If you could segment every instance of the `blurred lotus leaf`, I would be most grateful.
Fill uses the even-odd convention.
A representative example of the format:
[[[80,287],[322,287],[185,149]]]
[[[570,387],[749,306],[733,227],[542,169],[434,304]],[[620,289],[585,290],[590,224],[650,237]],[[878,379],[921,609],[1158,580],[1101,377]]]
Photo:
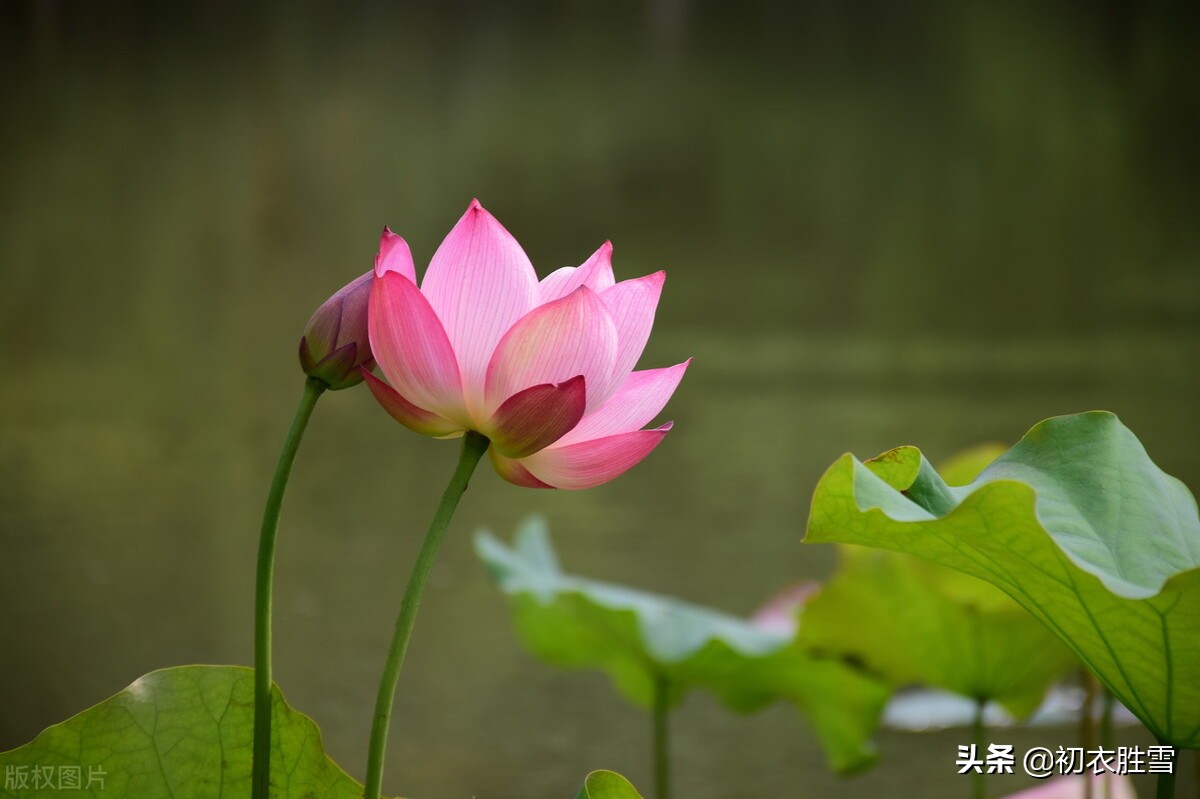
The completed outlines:
[[[668,702],[674,706],[690,688],[711,691],[737,712],[752,712],[778,700],[790,700],[801,709],[815,729],[833,768],[843,771],[864,767],[875,758],[870,739],[890,690],[884,684],[836,660],[811,657],[796,646],[794,634],[671,598],[564,574],[560,569],[543,520],[533,517],[521,523],[511,549],[487,532],[476,536],[476,549],[496,583],[510,596],[517,632],[530,651],[547,662],[563,668],[597,668],[607,673],[620,693],[639,706],[652,707],[656,684],[665,686]]]
[[[967,485],[956,488],[940,477],[914,447],[895,448],[866,465],[846,454],[825,473],[815,492],[806,540],[861,544],[914,554],[992,582],[1046,624],[1159,739],[1183,748],[1200,746],[1200,519],[1194,497],[1180,481],[1164,473],[1150,460],[1138,439],[1110,413],[1094,412],[1045,420]]]
[[[598,770],[590,773],[585,780],[584,785],[575,799],[642,799],[641,795],[626,778],[612,771]]]
[[[253,713],[253,670],[227,666],[186,666],[158,670],[142,677],[120,693],[75,716],[42,732],[30,743],[0,755],[0,770],[6,774],[6,783],[0,795],[6,799],[49,799],[76,792],[113,799],[142,799],[169,796],[179,799],[250,796]],[[282,799],[319,796],[323,799],[362,799],[363,788],[325,755],[318,726],[309,718],[287,706],[276,687],[274,694],[273,753],[271,761],[271,797]]]
[[[940,688],[980,701],[996,701],[1015,717],[1024,718],[1039,707],[1049,687],[1078,666],[1077,658],[1047,628],[997,588],[978,579],[929,562],[896,553],[845,546],[839,571],[805,609],[799,640],[801,645],[815,652],[850,657],[895,687],[922,685]]]

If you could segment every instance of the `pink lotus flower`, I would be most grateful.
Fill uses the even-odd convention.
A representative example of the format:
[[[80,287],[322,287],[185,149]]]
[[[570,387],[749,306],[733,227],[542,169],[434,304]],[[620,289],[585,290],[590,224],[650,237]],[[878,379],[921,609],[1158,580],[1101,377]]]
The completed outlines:
[[[490,456],[498,474],[517,486],[580,489],[605,483],[638,463],[656,447],[672,425],[642,430],[665,406],[691,360],[672,367],[633,372],[648,338],[665,276],[663,272],[615,283],[611,263],[611,245],[607,242],[579,267],[563,267],[538,282],[533,266],[516,240],[475,200],[434,255],[418,290],[412,256],[404,240],[385,228],[376,261],[368,315],[370,346],[388,384],[363,370],[368,386],[386,411],[415,432],[442,438],[456,437],[471,429],[491,439]]]

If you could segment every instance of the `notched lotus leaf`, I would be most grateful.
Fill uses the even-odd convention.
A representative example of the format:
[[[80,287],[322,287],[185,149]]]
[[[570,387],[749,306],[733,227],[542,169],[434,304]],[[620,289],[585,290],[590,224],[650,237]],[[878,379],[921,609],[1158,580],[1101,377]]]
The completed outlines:
[[[1180,481],[1162,472],[1150,459],[1138,439],[1110,413],[1093,412],[1043,421],[966,486],[950,486],[913,447],[886,452],[882,468],[843,455],[823,476],[814,496],[806,540],[860,544],[907,552],[965,572],[995,584],[1053,630],[1155,735],[1173,745],[1193,748],[1200,745],[1200,518],[1194,498]]]
[[[77,792],[112,799],[142,799],[171,796],[175,799],[243,799],[250,796],[253,718],[253,670],[239,666],[187,666],[164,669],[147,674],[113,697],[41,733],[29,744],[0,754],[0,771],[6,774],[3,799],[52,799]],[[361,799],[363,788],[325,755],[316,722],[287,706],[276,687],[273,697],[273,747],[271,763],[271,799]]]
[[[697,688],[713,692],[735,711],[752,712],[774,701],[787,700],[797,704],[814,727],[834,768],[846,771],[868,765],[874,754],[868,739],[874,729],[889,692],[884,684],[837,661],[808,656],[795,643],[793,633],[674,599],[562,573],[552,548],[544,522],[535,518],[522,523],[511,548],[486,532],[476,536],[476,550],[496,582],[510,597],[517,631],[526,646],[539,658],[562,668],[594,668],[606,672],[623,695],[643,708],[652,706],[656,682],[667,684],[669,701],[676,704],[687,690]]]

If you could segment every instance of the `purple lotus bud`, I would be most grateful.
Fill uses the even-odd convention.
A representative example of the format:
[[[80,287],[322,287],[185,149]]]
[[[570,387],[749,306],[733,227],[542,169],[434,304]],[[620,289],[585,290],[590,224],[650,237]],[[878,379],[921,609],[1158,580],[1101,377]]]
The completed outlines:
[[[333,295],[318,308],[309,321],[300,342],[299,355],[302,368],[306,374],[322,381],[332,390],[348,388],[361,382],[363,378],[360,367],[373,368],[374,362],[368,337],[367,322],[368,302],[373,274],[373,270],[352,281]]]

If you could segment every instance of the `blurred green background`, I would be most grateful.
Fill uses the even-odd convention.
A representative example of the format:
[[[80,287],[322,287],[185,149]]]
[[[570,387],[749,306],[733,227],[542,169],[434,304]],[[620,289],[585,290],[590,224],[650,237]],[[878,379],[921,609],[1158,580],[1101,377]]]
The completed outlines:
[[[799,543],[810,494],[821,471],[846,449],[864,456],[911,442],[935,459],[984,440],[1013,441],[1041,417],[1096,408],[1116,410],[1163,468],[1198,488],[1200,309],[1200,63],[1194,10],[1150,3],[811,3],[583,2],[506,5],[301,4],[10,2],[0,5],[0,326],[0,603],[0,749],[10,748],[156,667],[193,662],[250,663],[256,530],[273,463],[303,381],[294,354],[304,321],[325,296],[368,268],[383,223],[407,237],[420,269],[474,195],[521,241],[541,274],[581,260],[611,237],[619,279],[666,268],[669,279],[643,367],[697,359],[665,415],[678,423],[661,448],[627,477],[582,494],[519,490],[480,470],[434,571],[399,694],[388,787],[412,796],[568,797],[589,768],[612,767],[649,786],[649,719],[615,700],[602,676],[558,673],[525,656],[513,639],[505,605],[470,551],[470,532],[484,524],[506,537],[522,514],[545,511],[568,569],[745,613],[787,581],[829,573],[833,550]],[[403,582],[457,448],[401,429],[358,388],[323,400],[299,458],[281,528],[276,611],[276,676],[292,704],[318,719],[333,757],[361,779],[371,704]],[[680,796],[937,796],[966,794],[952,762],[967,733],[882,737],[882,766],[844,786],[828,772],[804,723],[786,706],[743,720],[694,695],[675,718]],[[1073,744],[1072,730],[996,734],[1020,746]]]

